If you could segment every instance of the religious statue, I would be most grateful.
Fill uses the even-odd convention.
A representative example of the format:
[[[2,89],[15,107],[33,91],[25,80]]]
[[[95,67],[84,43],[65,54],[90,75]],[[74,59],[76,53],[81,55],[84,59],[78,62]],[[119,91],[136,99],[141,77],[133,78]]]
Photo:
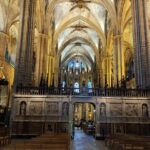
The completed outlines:
[[[106,104],[105,103],[101,103],[100,106],[100,116],[106,116]]]
[[[77,82],[75,82],[74,85],[74,91],[75,93],[79,93],[80,91],[79,87],[79,83]]]
[[[20,104],[20,115],[21,115],[25,116],[26,114],[26,102],[22,101]]]
[[[91,93],[92,91],[92,81],[90,79],[88,82],[88,93]]]
[[[66,82],[64,80],[62,83],[62,88],[63,92],[66,86]]]
[[[148,105],[147,104],[143,104],[142,107],[142,116],[144,117],[148,117],[149,116],[148,111]]]
[[[64,116],[68,116],[69,114],[69,104],[66,102],[64,102],[62,106],[62,115]]]

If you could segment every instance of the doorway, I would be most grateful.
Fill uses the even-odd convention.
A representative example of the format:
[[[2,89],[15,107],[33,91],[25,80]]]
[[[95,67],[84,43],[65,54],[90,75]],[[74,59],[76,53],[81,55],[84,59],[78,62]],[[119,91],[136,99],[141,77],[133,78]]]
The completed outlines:
[[[75,136],[80,136],[76,134],[80,133],[81,134],[82,132],[88,136],[92,136],[95,137],[95,128],[96,116],[95,112],[96,114],[96,108],[94,103],[88,103],[76,102],[78,103],[74,103],[73,116],[73,129],[72,133],[74,139]]]

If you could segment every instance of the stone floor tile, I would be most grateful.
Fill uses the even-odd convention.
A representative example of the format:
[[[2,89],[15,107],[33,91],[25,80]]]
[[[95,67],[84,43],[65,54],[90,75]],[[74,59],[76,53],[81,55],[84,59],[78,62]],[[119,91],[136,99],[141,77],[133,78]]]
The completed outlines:
[[[90,136],[86,134],[81,130],[76,130],[75,132],[75,136],[73,141],[72,139],[71,150],[109,150],[106,146],[105,148],[104,141],[96,140],[95,140],[93,136]]]

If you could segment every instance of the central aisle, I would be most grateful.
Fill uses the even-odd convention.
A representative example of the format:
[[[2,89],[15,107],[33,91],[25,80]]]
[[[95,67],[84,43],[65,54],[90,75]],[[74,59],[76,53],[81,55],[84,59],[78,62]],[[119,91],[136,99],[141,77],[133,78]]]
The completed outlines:
[[[104,141],[96,140],[93,138],[93,136],[86,135],[82,130],[77,130],[79,129],[75,130],[75,136],[73,141],[72,139],[72,143],[71,150],[109,150],[109,149],[105,147]]]

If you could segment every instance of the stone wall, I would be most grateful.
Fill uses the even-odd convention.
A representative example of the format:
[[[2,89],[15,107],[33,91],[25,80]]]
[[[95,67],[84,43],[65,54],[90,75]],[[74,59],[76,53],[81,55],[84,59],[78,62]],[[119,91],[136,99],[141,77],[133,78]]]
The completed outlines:
[[[92,103],[96,106],[95,109],[96,110],[95,114],[96,136],[103,136],[112,133],[118,133],[139,134],[150,135],[150,129],[149,131],[150,123],[150,98],[128,97],[88,97],[56,96],[31,96],[33,95],[27,96],[15,95],[14,98],[13,111],[12,116],[13,134],[33,134],[37,133],[39,134],[45,132],[49,130],[49,128],[54,132],[65,131],[72,132],[73,117],[74,103]],[[26,128],[30,128],[30,130]]]
[[[110,98],[99,98],[98,101],[99,107],[99,111],[97,115],[98,119],[97,124],[97,136],[101,136],[102,137],[107,135],[108,134],[127,134],[146,135],[150,135],[150,100],[146,98],[139,98],[133,97],[135,98],[117,97],[114,97]]]
[[[48,97],[44,96],[42,97],[32,96],[28,97],[16,96],[14,99],[13,110],[13,116],[12,131],[13,135],[38,135],[48,131],[49,132],[66,132],[68,131],[69,113],[69,99],[66,97],[52,97],[54,96]]]

